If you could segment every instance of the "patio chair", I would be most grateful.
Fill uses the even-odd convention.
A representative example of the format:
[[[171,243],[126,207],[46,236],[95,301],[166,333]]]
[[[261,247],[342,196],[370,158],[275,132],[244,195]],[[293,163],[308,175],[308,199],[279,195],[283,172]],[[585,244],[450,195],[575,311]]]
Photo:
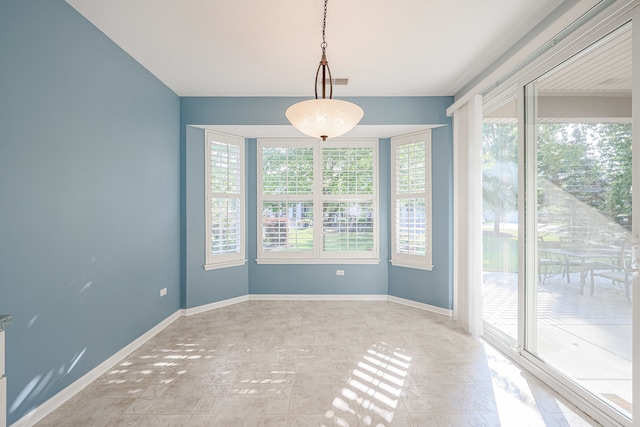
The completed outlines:
[[[633,278],[631,274],[624,269],[621,265],[611,263],[597,262],[591,271],[591,295],[594,296],[595,280],[595,276],[606,278],[611,280],[612,284],[621,283],[625,288],[625,295],[627,299],[631,298],[630,290]]]
[[[566,272],[566,266],[565,268],[566,260],[562,255],[551,251],[547,251],[546,249],[553,249],[558,247],[550,242],[545,241],[543,237],[539,235],[538,262],[538,269],[539,283],[544,283],[548,277],[557,274],[561,274],[564,279]]]

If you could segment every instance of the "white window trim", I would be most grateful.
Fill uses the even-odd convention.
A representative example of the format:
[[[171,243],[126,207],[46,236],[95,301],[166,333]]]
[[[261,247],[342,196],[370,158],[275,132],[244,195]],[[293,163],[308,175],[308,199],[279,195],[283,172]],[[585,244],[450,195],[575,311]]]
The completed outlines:
[[[434,267],[432,263],[432,236],[433,232],[432,217],[432,147],[431,130],[428,129],[423,131],[412,133],[391,138],[391,193],[390,197],[391,203],[390,209],[391,219],[391,256],[390,263],[394,266],[431,271]],[[425,197],[425,215],[426,219],[425,236],[425,255],[420,255],[402,254],[397,252],[396,233],[397,224],[396,203],[399,198],[396,189],[396,149],[400,146],[417,142],[425,141],[425,189],[424,193],[412,193],[411,196]]]
[[[380,225],[379,194],[379,155],[378,140],[373,138],[361,139],[337,139],[329,141],[324,141],[309,139],[257,139],[257,167],[258,171],[257,182],[257,253],[256,264],[379,264],[379,229]],[[373,250],[369,252],[323,252],[321,247],[322,237],[322,207],[324,201],[352,201],[358,199],[373,203],[374,222],[373,233]],[[262,251],[262,244],[263,227],[261,206],[265,200],[300,201],[312,201],[314,209],[314,249],[310,251],[299,252],[293,251]],[[344,147],[351,148],[365,147],[373,149],[374,174],[373,191],[373,196],[323,195],[322,182],[322,148]],[[262,173],[263,167],[261,150],[265,147],[283,147],[292,148],[309,147],[313,148],[314,174],[313,195],[270,195],[264,198]]]
[[[205,133],[204,155],[205,165],[204,181],[205,197],[205,263],[203,266],[206,271],[245,265],[246,261],[246,198],[245,161],[244,138],[237,136],[206,130]],[[211,238],[211,201],[213,197],[211,190],[210,173],[211,141],[213,140],[219,143],[224,143],[230,145],[237,145],[240,150],[240,193],[238,198],[240,205],[240,252],[232,254],[214,255],[210,252],[212,243]]]

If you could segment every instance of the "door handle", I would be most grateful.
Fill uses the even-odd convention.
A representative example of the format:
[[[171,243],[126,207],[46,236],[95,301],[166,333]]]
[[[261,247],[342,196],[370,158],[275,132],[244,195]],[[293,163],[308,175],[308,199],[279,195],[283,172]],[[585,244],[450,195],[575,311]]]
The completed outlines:
[[[638,273],[640,270],[640,244],[634,241],[627,241],[623,243],[622,248],[621,257],[622,261],[622,265],[624,269],[627,273],[634,274]],[[627,248],[630,248],[630,256],[629,263],[627,263],[627,258],[626,256]]]

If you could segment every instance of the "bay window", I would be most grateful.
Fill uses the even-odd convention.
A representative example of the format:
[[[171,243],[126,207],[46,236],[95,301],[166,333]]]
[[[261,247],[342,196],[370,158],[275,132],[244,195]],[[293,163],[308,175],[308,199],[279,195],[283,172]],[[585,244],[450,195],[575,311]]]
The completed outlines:
[[[378,149],[376,140],[336,140],[323,142],[310,140],[276,140],[260,139],[258,146],[258,263],[378,263]]]

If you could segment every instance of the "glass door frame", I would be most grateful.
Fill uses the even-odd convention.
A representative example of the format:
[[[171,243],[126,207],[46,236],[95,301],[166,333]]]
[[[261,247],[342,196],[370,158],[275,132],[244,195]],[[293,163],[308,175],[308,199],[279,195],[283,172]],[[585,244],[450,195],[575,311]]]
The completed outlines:
[[[535,120],[525,116],[535,110],[534,97],[524,95],[526,86],[537,78],[590,46],[630,21],[636,20],[636,26],[632,30],[633,68],[634,72],[633,91],[636,95],[633,100],[632,128],[640,132],[640,12],[639,1],[630,1],[609,2],[587,25],[563,38],[561,42],[501,82],[498,88],[493,87],[482,95],[492,97],[496,93],[503,93],[516,85],[518,112],[518,162],[519,166],[518,185],[519,256],[518,293],[518,337],[516,346],[490,328],[485,329],[484,338],[493,345],[564,396],[575,405],[606,425],[616,425],[632,426],[631,420],[573,381],[526,350],[527,346],[535,348],[537,341],[536,327],[535,286],[527,287],[526,283],[535,283],[537,274],[535,270],[537,249],[536,230],[536,194],[526,189],[535,188],[536,170],[535,163],[535,145],[527,142],[535,140]],[[640,298],[633,298],[632,342],[633,354],[633,419],[640,420]],[[633,190],[632,201],[634,208],[632,234],[637,242],[640,238],[640,138],[634,138],[632,144],[635,155],[633,161]],[[640,295],[640,278],[636,275],[633,281],[633,294]]]
[[[589,391],[551,365],[546,363],[536,356],[538,340],[537,305],[537,257],[538,251],[537,224],[537,191],[536,184],[537,176],[536,151],[537,131],[537,89],[535,80],[523,86],[523,99],[521,103],[523,110],[523,125],[522,151],[526,157],[522,161],[522,189],[524,208],[522,213],[524,226],[521,247],[523,254],[523,282],[521,290],[521,303],[523,310],[518,314],[521,316],[522,334],[519,338],[519,345],[522,356],[556,382],[556,386],[570,393],[574,400],[587,406],[603,417],[609,418],[622,425],[631,425],[632,421]],[[640,419],[638,388],[638,366],[640,359],[635,350],[632,357],[633,375],[633,419]],[[638,332],[638,322],[640,310],[637,297],[633,302],[633,319],[632,323],[633,337],[632,349],[637,349],[640,343]],[[640,176],[636,173],[633,178],[632,204],[636,207],[633,214],[636,220],[639,211]],[[607,27],[607,36],[633,19],[628,17]],[[637,138],[632,140],[635,154],[634,164],[638,163],[640,150]],[[632,125],[638,126],[638,109],[634,107],[632,115]],[[600,34],[588,38],[591,44],[595,43],[604,36]],[[637,35],[640,31],[640,24],[632,29],[634,41],[638,39]],[[633,220],[633,234],[637,239],[639,224]],[[637,274],[633,282],[633,290],[638,289],[638,281]],[[633,43],[632,51],[638,51],[639,43]],[[569,57],[553,64],[555,66],[567,61]],[[583,50],[576,47],[575,55]],[[634,81],[634,89],[638,84],[637,77]],[[549,66],[545,72],[554,68]],[[543,75],[541,72],[535,79]]]
[[[632,366],[633,420],[640,420],[640,297],[632,299]],[[640,79],[638,75],[640,71],[640,7],[636,7],[632,17],[637,24],[632,31],[632,70],[635,70],[633,82],[633,92],[637,95],[632,97],[632,131],[636,130],[637,135],[640,131]],[[632,159],[632,184],[634,189],[632,193],[632,207],[636,207],[632,211],[632,235],[636,245],[640,242],[640,137],[632,138],[632,152],[636,154]],[[640,296],[640,274],[636,272],[632,284],[632,295]]]

